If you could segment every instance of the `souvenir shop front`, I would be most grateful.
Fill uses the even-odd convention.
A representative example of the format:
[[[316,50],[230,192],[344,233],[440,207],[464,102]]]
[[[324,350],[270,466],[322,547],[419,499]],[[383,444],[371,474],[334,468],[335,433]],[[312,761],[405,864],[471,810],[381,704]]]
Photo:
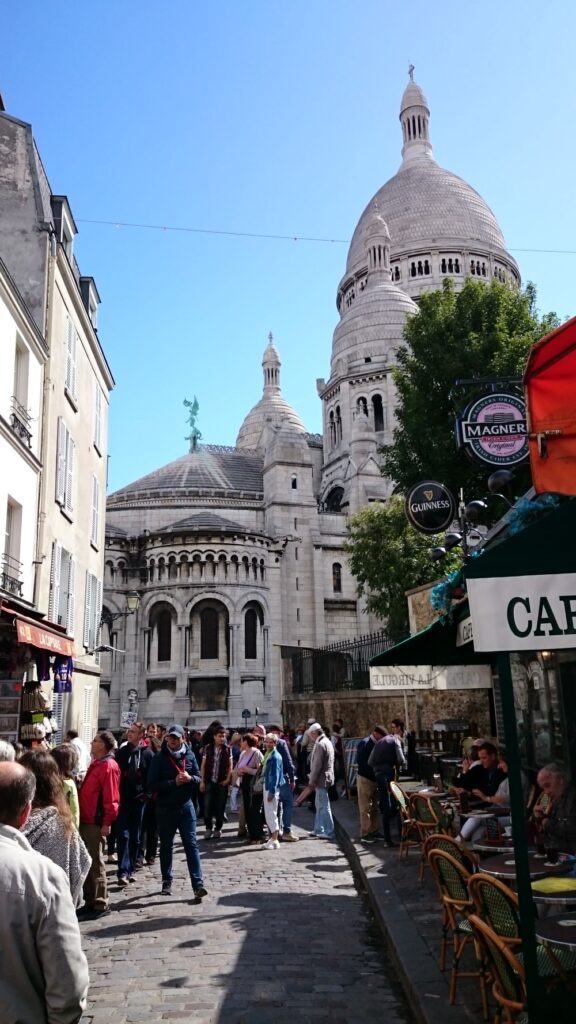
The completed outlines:
[[[59,734],[62,723],[64,694],[72,692],[74,643],[59,626],[31,616],[30,609],[21,610],[15,601],[0,603],[0,737],[13,743],[20,742],[26,747],[32,747],[61,738]]]

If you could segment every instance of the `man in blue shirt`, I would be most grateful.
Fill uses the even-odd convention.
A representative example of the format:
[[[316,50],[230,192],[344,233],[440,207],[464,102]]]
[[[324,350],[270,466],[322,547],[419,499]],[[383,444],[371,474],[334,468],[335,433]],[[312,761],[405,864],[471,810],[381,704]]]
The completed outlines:
[[[285,781],[280,788],[280,800],[282,827],[281,839],[286,842],[295,842],[299,839],[292,832],[292,826],[294,799],[294,793],[296,782],[295,768],[288,744],[281,737],[281,728],[277,725],[270,725],[268,731],[278,737],[276,749],[281,756]]]

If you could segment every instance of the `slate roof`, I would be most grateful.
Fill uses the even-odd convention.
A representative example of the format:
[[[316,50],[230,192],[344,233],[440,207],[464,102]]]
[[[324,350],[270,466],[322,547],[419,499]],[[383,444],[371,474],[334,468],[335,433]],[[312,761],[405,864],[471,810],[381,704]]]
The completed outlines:
[[[161,533],[207,532],[222,533],[254,533],[249,528],[210,512],[201,512],[178,521],[157,531]]]
[[[136,498],[152,497],[161,493],[179,496],[207,491],[243,493],[254,497],[261,496],[263,488],[263,457],[261,453],[214,445],[201,445],[197,449],[127,485],[109,496],[108,507]]]

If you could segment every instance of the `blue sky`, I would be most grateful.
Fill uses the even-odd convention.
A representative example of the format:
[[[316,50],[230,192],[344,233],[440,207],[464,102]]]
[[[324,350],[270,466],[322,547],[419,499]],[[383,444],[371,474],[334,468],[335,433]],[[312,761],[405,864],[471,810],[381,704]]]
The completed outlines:
[[[573,194],[575,84],[573,70],[576,9],[571,2],[523,0],[479,4],[333,0],[186,0],[96,0],[92,3],[31,1],[3,9],[0,84],[8,112],[32,123],[54,194],[67,194],[80,231],[76,251],[83,273],[94,276],[101,294],[100,337],[117,382],[112,398],[109,443],[110,491],[187,452],[185,397],[198,396],[204,442],[233,444],[242,419],[261,394],[261,356],[271,329],[281,355],[283,392],[313,432],[322,425],[315,378],[328,376],[337,284],[345,266],[347,245],[108,226],[87,222],[106,221],[347,240],[371,195],[399,168],[401,141],[398,113],[410,61],[431,106],[431,134],[436,160],[474,186],[493,209],[524,278],[537,284],[540,308],[566,316],[576,313],[574,278],[576,255],[519,250],[576,250],[576,213]]]

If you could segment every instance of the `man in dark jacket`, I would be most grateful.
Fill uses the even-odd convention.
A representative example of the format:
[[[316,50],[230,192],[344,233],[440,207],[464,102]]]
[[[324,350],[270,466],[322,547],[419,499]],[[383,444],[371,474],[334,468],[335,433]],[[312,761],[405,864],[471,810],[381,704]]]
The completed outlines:
[[[160,859],[162,878],[162,895],[170,895],[172,890],[173,837],[179,831],[186,857],[195,898],[201,898],[208,894],[203,883],[201,862],[196,835],[196,817],[193,801],[194,790],[200,781],[199,769],[195,756],[184,741],[184,728],[175,723],[168,728],[161,750],[152,760],[148,775],[148,790],[155,800],[160,844]]]
[[[377,742],[368,759],[368,764],[374,772],[378,789],[385,841],[387,846],[391,847],[396,844],[392,841],[390,827],[392,821],[396,814],[396,804],[392,797],[389,784],[394,778],[398,767],[405,767],[406,763],[399,738],[395,735],[388,733]]]
[[[374,771],[368,762],[370,756],[375,746],[386,734],[384,727],[376,725],[372,730],[371,734],[360,740],[358,744],[356,757],[357,765],[357,785],[358,807],[360,819],[361,839],[362,843],[374,843],[379,835],[378,804],[378,788]]]
[[[135,880],[135,872],[142,827],[149,767],[154,755],[144,740],[144,724],[137,722],[127,729],[127,742],[116,751],[116,758],[120,771],[120,804],[116,827],[118,854],[118,882],[122,887]]]
[[[459,774],[454,781],[454,789],[458,792],[472,793],[476,789],[481,790],[485,796],[494,796],[500,785],[506,778],[506,773],[499,766],[499,760],[497,748],[491,742],[485,742],[479,747],[478,752],[479,763],[475,765],[466,771]]]

